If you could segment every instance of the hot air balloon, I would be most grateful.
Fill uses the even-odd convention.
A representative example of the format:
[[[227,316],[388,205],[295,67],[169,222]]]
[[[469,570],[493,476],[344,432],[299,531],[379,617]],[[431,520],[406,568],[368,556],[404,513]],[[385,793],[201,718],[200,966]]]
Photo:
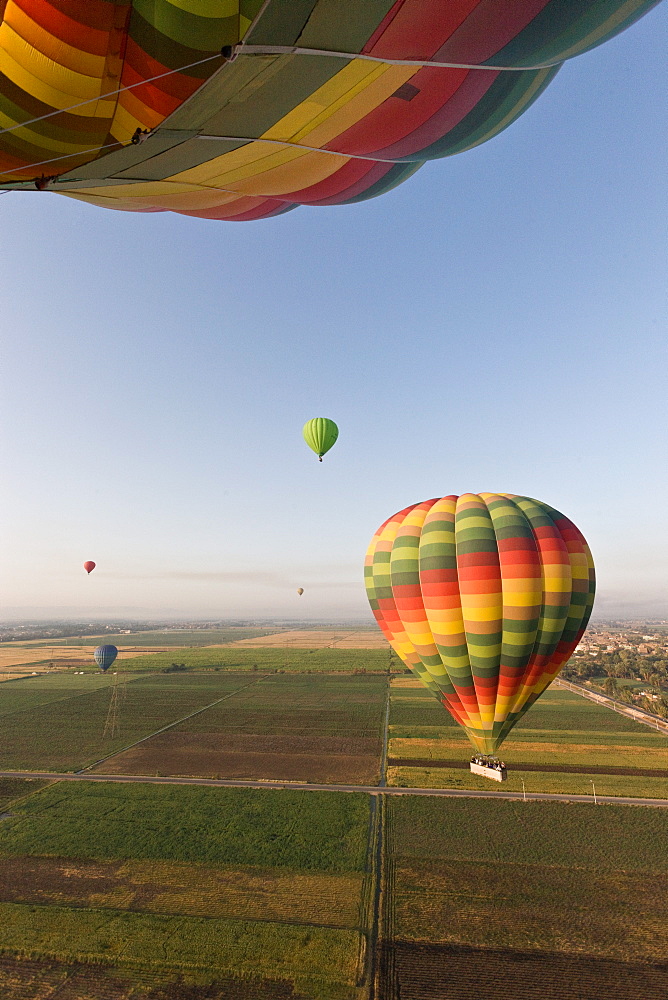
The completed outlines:
[[[572,522],[548,505],[527,497],[508,494],[481,493],[432,499],[403,509],[384,523],[374,535],[366,556],[365,575],[368,598],[377,621],[395,651],[459,723],[478,752],[493,755],[512,728],[549,685],[572,654],[586,628],[593,604],[595,585],[593,561],[585,539]]]
[[[106,672],[116,659],[118,652],[118,650],[116,646],[110,644],[97,647],[94,651],[94,658],[97,664],[103,672]]]
[[[92,561],[86,561],[83,565],[84,569],[86,570],[87,574],[90,574],[96,566],[96,563]]]
[[[297,594],[300,596],[302,596],[304,592],[304,589],[300,587],[300,588],[297,589]]]
[[[310,420],[303,426],[303,437],[308,446],[315,452],[320,462],[322,457],[330,450],[337,441],[339,432],[336,423],[328,418],[318,417]]]
[[[301,204],[322,206],[353,203],[384,193],[413,174],[426,161],[467,150],[497,135],[526,110],[552,80],[563,61],[590,49],[630,26],[659,0],[465,0],[437,3],[432,0],[212,0],[202,3],[168,0],[6,0],[0,7],[0,188],[53,191],[100,206],[138,212],[172,211],[197,217],[243,221],[279,215]]]

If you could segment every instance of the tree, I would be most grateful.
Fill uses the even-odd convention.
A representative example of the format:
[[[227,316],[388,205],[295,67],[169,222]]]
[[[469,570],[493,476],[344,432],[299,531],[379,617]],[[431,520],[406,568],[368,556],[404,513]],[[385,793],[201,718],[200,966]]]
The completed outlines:
[[[606,679],[603,686],[607,694],[611,697],[616,697],[618,694],[620,685],[617,680],[613,677],[608,676]]]

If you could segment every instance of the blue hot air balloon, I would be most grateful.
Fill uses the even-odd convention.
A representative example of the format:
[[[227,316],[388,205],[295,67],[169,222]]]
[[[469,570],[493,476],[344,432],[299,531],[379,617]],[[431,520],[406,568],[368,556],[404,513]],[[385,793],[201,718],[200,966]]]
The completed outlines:
[[[97,647],[94,652],[94,658],[97,664],[101,669],[104,672],[111,666],[117,657],[118,651],[116,646],[110,644]]]

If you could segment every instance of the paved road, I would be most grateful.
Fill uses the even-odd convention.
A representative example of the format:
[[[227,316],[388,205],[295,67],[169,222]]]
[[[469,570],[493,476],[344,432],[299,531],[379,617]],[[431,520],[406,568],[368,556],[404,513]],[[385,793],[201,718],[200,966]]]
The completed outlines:
[[[385,787],[338,784],[322,784],[279,781],[259,781],[235,779],[215,779],[188,777],[165,777],[138,775],[111,775],[107,774],[1,771],[0,778],[33,778],[57,781],[74,781],[186,785],[312,791],[358,792],[374,795],[419,795],[426,796],[487,798],[511,800],[552,801],[593,804],[592,795],[566,794],[505,792],[500,790],[483,791],[459,789]],[[668,808],[668,799],[641,798],[596,795],[598,804],[635,805]]]

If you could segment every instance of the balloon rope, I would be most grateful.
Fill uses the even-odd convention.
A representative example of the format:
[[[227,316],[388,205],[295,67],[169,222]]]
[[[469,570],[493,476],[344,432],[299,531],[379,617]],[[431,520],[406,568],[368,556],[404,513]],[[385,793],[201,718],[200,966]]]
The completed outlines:
[[[414,60],[394,59],[359,53],[355,53],[291,46],[267,45],[243,45],[243,53],[249,55],[308,55],[321,56],[354,60],[364,60],[382,64],[401,66],[476,70],[520,72],[551,68],[561,65],[563,60],[551,63],[544,63],[527,66],[502,66],[482,64],[449,63],[430,60]]]
[[[264,2],[247,30],[237,49],[238,53],[246,48],[244,39],[249,38],[271,2],[271,0],[264,0]]]
[[[296,142],[276,139],[269,139],[261,137],[221,136],[217,135],[199,134],[194,138],[199,139],[218,141],[227,141],[243,143],[262,143],[276,145],[342,157],[372,162],[385,163],[389,165],[399,163],[425,162],[421,156],[414,159],[399,159],[376,157],[368,155],[354,154],[339,150],[332,150],[321,147],[315,147]]]

